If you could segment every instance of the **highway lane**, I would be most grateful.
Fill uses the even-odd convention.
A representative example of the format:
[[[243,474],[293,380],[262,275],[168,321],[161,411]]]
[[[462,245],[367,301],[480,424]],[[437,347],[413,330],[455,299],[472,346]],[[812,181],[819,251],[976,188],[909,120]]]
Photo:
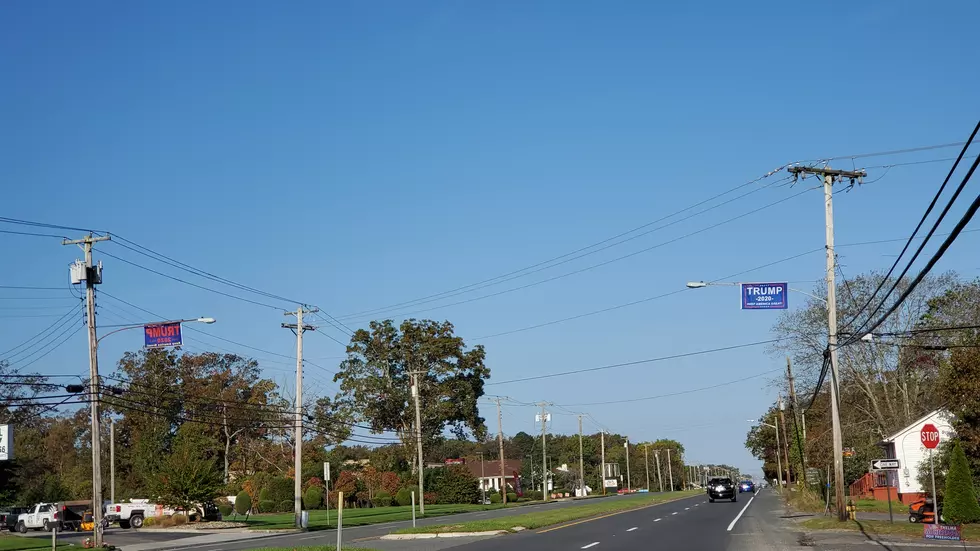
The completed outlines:
[[[288,547],[333,544],[336,540],[336,531],[332,529],[297,533],[277,534],[257,539],[235,541],[230,533],[228,542],[191,545],[178,541],[160,550],[177,549],[212,551],[239,551],[258,547],[273,546]],[[420,519],[416,522],[420,526],[496,518],[523,514],[531,512],[579,506],[596,502],[592,500],[578,500],[532,505]],[[344,528],[343,533],[345,545],[382,536],[401,528],[411,526],[411,521],[399,521],[365,526]],[[641,494],[625,496],[614,496],[603,499],[618,500],[628,500],[638,498]],[[372,547],[372,541],[367,541],[358,544],[364,547]]]
[[[588,549],[593,551],[657,549],[684,550],[725,550],[729,539],[727,528],[748,503],[751,496],[746,495],[736,503],[726,502],[709,503],[703,494],[693,497],[631,511],[603,516],[524,533],[483,540],[455,548],[459,551],[501,551],[505,549],[532,549],[546,551],[571,551]]]

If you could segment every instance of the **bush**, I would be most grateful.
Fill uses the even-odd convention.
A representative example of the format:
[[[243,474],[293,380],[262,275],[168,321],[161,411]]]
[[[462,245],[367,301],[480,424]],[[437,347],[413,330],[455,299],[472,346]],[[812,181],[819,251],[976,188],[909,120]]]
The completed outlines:
[[[148,517],[150,518],[145,518],[144,521],[143,526],[146,527],[151,527],[157,525],[158,525],[158,521],[157,517]]]
[[[517,501],[517,494],[513,492],[508,492],[507,495],[507,502],[510,503],[516,503]]]
[[[218,509],[221,514],[223,519],[228,517],[233,513],[233,508],[231,504],[225,501],[217,502]]]
[[[269,500],[265,500],[259,502],[259,508],[260,512],[264,513],[268,513],[275,512],[275,502]]]
[[[159,521],[159,526],[163,528],[167,528],[175,526],[174,520],[172,516],[162,517]],[[148,518],[144,520],[149,520]]]
[[[502,502],[502,498],[500,494],[498,493],[493,493],[489,495],[489,499],[491,504],[498,504]]]
[[[283,513],[292,511],[294,508],[294,500],[284,500],[279,502],[277,512]]]
[[[384,491],[380,491],[373,497],[372,504],[377,507],[389,507],[392,503],[392,496],[388,493]]]
[[[261,508],[261,512],[271,512],[271,510],[266,510],[263,503],[268,501],[272,501],[269,489],[267,487],[263,487],[259,492],[258,500]]]
[[[543,499],[543,495],[541,491],[532,490],[525,493],[528,498],[533,501],[538,501]]]
[[[412,499],[411,492],[412,492],[410,488],[402,488],[398,490],[395,496],[395,501],[397,505],[402,506],[407,506],[412,504]]]
[[[251,509],[252,505],[251,498],[247,492],[244,490],[237,495],[234,508],[237,513],[241,515],[247,515]]]
[[[304,505],[306,509],[319,509],[322,507],[323,499],[323,492],[319,486],[310,486],[307,490],[304,496]]]
[[[289,501],[291,506],[286,510],[293,510],[292,503],[294,499],[294,480],[283,477],[275,477],[270,479],[266,487],[269,491],[267,498],[277,503]]]
[[[435,485],[432,487],[439,503],[464,504],[476,503],[481,495],[477,478],[464,466],[452,466],[445,469],[443,475],[435,480]]]
[[[424,500],[425,504],[429,505],[433,505],[437,503],[437,495],[433,492],[425,492],[424,495]]]
[[[175,526],[182,526],[188,522],[188,517],[183,514],[174,514],[171,518]]]
[[[950,460],[950,467],[946,477],[945,494],[945,499],[942,512],[947,522],[954,524],[974,523],[980,521],[980,504],[977,500],[977,495],[974,487],[969,465],[965,453],[958,441],[954,444]]]

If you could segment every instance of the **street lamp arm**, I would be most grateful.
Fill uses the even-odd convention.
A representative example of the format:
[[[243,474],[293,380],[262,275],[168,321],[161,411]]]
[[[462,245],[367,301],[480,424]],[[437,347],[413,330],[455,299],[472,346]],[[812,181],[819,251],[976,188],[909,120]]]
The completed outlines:
[[[691,289],[702,288],[712,286],[736,286],[743,285],[745,282],[716,282],[694,281],[686,282],[686,287]],[[799,293],[827,304],[827,300],[802,290],[790,287],[788,287],[788,290]]]
[[[163,325],[177,323],[185,323],[196,322],[208,324],[212,324],[216,321],[214,318],[206,317],[199,317],[199,318],[171,320],[135,324],[124,326],[109,332],[102,335],[96,340],[96,347],[102,339],[108,336],[122,331],[140,328],[148,326]]]

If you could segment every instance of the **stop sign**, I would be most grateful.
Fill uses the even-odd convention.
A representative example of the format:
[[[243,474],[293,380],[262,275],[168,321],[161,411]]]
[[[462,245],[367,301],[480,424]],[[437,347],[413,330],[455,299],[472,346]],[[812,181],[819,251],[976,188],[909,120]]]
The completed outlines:
[[[920,431],[920,437],[922,445],[929,449],[933,449],[937,447],[940,441],[940,433],[936,426],[930,423],[924,425]]]

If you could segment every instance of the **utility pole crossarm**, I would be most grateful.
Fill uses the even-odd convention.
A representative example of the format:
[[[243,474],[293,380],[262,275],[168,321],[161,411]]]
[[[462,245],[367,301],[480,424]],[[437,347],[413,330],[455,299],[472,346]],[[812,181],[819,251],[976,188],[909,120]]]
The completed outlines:
[[[856,170],[852,171],[818,167],[812,166],[793,166],[787,168],[787,171],[795,176],[811,174],[809,175],[828,176],[835,177],[839,179],[845,178],[854,179],[860,179],[868,176],[865,170]]]

